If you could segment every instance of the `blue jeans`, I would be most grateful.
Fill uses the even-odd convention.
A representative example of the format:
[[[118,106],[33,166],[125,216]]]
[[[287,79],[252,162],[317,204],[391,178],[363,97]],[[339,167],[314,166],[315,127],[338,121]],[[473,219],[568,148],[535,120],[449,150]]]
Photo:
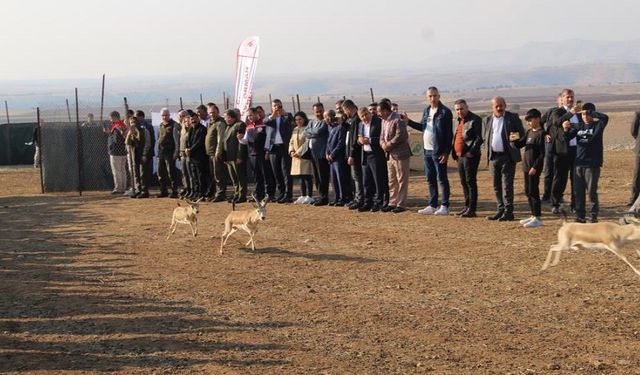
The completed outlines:
[[[424,150],[424,159],[425,173],[429,188],[430,197],[429,206],[436,208],[438,205],[438,184],[442,191],[442,200],[441,204],[447,208],[449,205],[450,188],[447,173],[447,164],[441,164],[438,160],[438,156],[434,154],[432,150]]]

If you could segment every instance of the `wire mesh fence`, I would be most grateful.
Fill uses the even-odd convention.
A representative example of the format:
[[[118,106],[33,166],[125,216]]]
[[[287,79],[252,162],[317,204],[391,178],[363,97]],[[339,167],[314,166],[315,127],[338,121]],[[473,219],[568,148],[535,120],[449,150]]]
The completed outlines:
[[[80,91],[77,98],[72,93],[67,97],[58,95],[38,102],[36,107],[12,111],[11,124],[0,124],[0,136],[4,152],[0,152],[0,164],[32,164],[41,168],[43,192],[81,192],[91,190],[113,190],[117,187],[114,178],[114,167],[111,162],[108,146],[112,126],[108,115],[114,111],[119,112],[121,119],[125,119],[125,101],[129,109],[140,110],[145,113],[147,122],[153,126],[153,137],[157,138],[160,119],[160,109],[166,107],[170,110],[173,120],[178,121],[176,114],[180,108],[193,109],[202,104],[213,102],[222,110],[232,105],[228,94],[222,92],[216,96],[201,95],[184,98],[166,99],[158,105],[157,94],[146,94],[142,92],[127,92],[127,99],[117,91],[107,89],[103,96],[111,99],[105,104],[101,99],[100,91],[95,89],[86,92]],[[343,97],[334,96],[326,97],[289,95],[280,97],[287,112],[294,113],[300,110],[310,113],[313,104],[319,100],[324,102],[327,109],[332,108],[335,102]],[[125,162],[125,191],[135,187],[135,176],[129,163]],[[260,105],[269,113],[271,102],[277,96],[266,95],[254,101],[253,106]],[[152,171],[149,186],[156,186],[158,182],[157,174],[158,160],[155,156],[151,161]],[[351,98],[361,105],[368,105],[371,100],[368,94]],[[182,185],[181,163],[176,161],[179,185]],[[251,163],[246,163],[248,181],[252,181]],[[33,135],[40,119],[40,130],[38,138]],[[40,160],[35,159],[36,145],[40,152]],[[113,97],[121,97],[118,104]],[[230,183],[228,175],[222,178]],[[7,123],[9,118],[7,109]]]

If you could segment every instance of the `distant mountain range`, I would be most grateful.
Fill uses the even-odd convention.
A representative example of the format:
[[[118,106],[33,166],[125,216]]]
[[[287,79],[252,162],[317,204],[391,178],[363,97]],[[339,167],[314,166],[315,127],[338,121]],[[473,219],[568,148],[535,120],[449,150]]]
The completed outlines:
[[[640,82],[640,39],[628,41],[596,41],[574,40],[558,42],[532,42],[516,48],[486,51],[475,50],[453,52],[423,61],[419,66],[396,67],[383,71],[371,71],[339,72],[314,76],[263,75],[258,67],[253,97],[266,97],[270,94],[283,97],[299,94],[308,96],[323,95],[366,95],[371,87],[381,95],[407,95],[422,94],[427,86],[434,85],[445,91],[467,91],[486,88],[552,86],[577,86]],[[232,95],[233,78],[218,80],[194,75],[190,77],[107,77],[105,105],[119,105],[125,95],[132,103],[159,104],[168,102],[173,106],[181,96],[190,105],[199,100],[199,95],[203,94],[204,100],[220,100],[223,90]],[[17,81],[0,81],[0,99],[9,100],[11,108],[32,108],[36,106],[64,105],[64,98],[73,98],[73,87],[79,87],[81,102],[96,104],[100,99],[100,75],[94,80]]]

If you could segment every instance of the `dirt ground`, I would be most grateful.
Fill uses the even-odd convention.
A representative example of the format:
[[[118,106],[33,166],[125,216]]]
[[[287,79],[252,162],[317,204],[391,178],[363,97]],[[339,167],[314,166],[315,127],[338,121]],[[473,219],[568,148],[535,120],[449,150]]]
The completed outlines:
[[[199,235],[194,239],[183,225],[169,241],[165,239],[175,201],[167,199],[134,200],[101,192],[40,195],[39,174],[31,168],[3,168],[0,177],[0,372],[38,374],[71,373],[334,374],[398,373],[475,374],[640,374],[640,277],[613,254],[595,251],[573,251],[565,254],[557,267],[539,271],[561,221],[545,208],[545,227],[526,231],[517,222],[497,223],[480,218],[424,217],[415,212],[426,204],[426,184],[420,171],[411,176],[409,213],[355,213],[344,208],[268,204],[267,218],[256,237],[257,252],[244,248],[247,236],[239,232],[230,239],[223,255],[218,255],[219,238],[229,206],[226,202],[201,204]],[[616,221],[628,198],[633,164],[632,150],[607,151],[600,184],[602,221]],[[495,208],[489,173],[485,168],[479,172],[481,217],[493,212]],[[519,173],[516,185],[517,219],[529,216]],[[461,190],[457,175],[451,167],[452,211],[461,208]],[[629,259],[640,266],[640,259],[628,248]],[[627,123],[618,126],[626,133]]]

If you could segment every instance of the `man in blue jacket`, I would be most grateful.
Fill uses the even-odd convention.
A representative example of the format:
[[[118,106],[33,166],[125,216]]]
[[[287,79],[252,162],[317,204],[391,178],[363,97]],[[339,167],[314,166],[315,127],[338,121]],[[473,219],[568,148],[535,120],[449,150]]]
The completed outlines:
[[[419,123],[408,119],[405,112],[402,116],[408,120],[408,126],[423,133],[424,162],[427,181],[429,185],[430,200],[428,206],[417,212],[424,215],[448,215],[450,188],[447,172],[447,161],[452,148],[453,134],[453,118],[451,110],[442,104],[439,93],[437,88],[432,86],[427,89],[427,102],[429,106],[424,109],[422,119]],[[438,184],[442,190],[442,198],[440,207],[438,209]]]

